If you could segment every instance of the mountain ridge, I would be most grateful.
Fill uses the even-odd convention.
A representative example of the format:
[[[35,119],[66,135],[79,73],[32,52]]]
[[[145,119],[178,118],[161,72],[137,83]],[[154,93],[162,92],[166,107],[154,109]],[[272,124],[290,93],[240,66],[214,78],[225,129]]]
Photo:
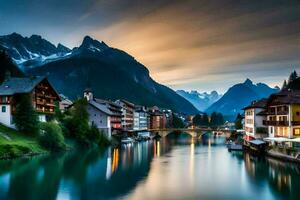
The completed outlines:
[[[223,113],[224,115],[231,116],[230,118],[234,118],[237,114],[241,112],[241,109],[251,103],[252,101],[267,97],[272,94],[279,91],[279,87],[272,88],[267,85],[263,83],[259,83],[255,84],[249,79],[246,79],[243,83],[239,83],[234,85],[228,89],[226,93],[216,102],[206,109],[206,112],[211,113],[215,111],[217,111]]]
[[[171,89],[154,81],[149,74],[149,70],[132,56],[121,50],[110,47],[106,44],[90,37],[86,36],[79,47],[76,47],[66,54],[49,60],[30,60],[26,61],[26,67],[22,66],[25,71],[28,75],[45,75],[55,87],[60,92],[73,99],[83,96],[83,90],[87,87],[92,87],[96,96],[100,98],[109,99],[117,99],[122,98],[137,104],[148,106],[152,106],[156,105],[162,108],[166,108],[171,109],[177,112],[192,114],[199,112],[192,104]],[[22,43],[24,37],[17,36]],[[56,46],[61,48],[64,49],[60,44]],[[16,42],[14,46],[21,46]],[[43,38],[34,36],[33,38]]]
[[[200,111],[204,111],[211,105],[222,97],[222,95],[215,91],[211,91],[210,93],[205,92],[201,93],[195,90],[188,91],[182,90],[177,90],[176,93],[180,95],[186,99],[190,102]]]

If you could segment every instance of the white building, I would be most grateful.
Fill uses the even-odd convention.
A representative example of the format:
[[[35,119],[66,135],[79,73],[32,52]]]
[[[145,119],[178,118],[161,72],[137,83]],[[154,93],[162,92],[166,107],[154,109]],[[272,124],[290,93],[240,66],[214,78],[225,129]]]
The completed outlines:
[[[108,108],[106,105],[101,104],[97,102],[93,99],[93,95],[91,91],[85,91],[84,96],[88,101],[87,111],[89,115],[89,121],[90,125],[94,125],[107,136],[108,139],[111,139],[111,117],[113,114]]]
[[[148,114],[146,108],[141,106],[137,106],[134,112],[134,123],[133,130],[147,130],[148,126]]]
[[[262,100],[252,102],[251,105],[248,106],[244,108],[245,115],[244,126],[245,131],[246,135],[249,139],[256,139],[260,138],[267,137],[267,128],[263,123],[264,119],[265,121],[265,116],[261,114],[264,111],[267,101],[266,99],[260,99]]]

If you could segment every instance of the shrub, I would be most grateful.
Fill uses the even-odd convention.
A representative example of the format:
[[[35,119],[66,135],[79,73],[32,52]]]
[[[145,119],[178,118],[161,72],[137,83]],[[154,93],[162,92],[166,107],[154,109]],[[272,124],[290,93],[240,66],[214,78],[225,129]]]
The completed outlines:
[[[54,122],[47,122],[41,124],[41,133],[39,139],[40,144],[44,147],[52,151],[59,151],[63,149],[65,149],[66,146],[64,142],[64,138],[61,127],[56,123]]]
[[[87,136],[88,136],[88,140],[92,143],[95,143],[99,145],[108,145],[109,143],[109,141],[103,132],[99,131],[99,129],[94,125],[93,124],[90,128],[90,129]]]

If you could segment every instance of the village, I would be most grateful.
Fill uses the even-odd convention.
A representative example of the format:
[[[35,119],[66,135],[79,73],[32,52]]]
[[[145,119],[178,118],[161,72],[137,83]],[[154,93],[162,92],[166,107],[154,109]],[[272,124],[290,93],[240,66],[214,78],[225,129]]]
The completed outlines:
[[[264,154],[288,161],[299,162],[300,158],[299,144],[300,128],[300,94],[298,90],[294,90],[283,88],[280,92],[273,94],[268,98],[261,99],[253,102],[248,106],[244,108],[244,115],[239,118],[241,124],[238,128],[237,123],[221,122],[218,127],[232,132],[229,147],[230,150],[249,150],[255,153]],[[195,124],[196,120],[195,115],[187,115],[175,113],[168,109],[161,109],[156,106],[150,107],[139,105],[135,105],[127,100],[121,99],[114,101],[101,99],[94,97],[92,88],[87,88],[83,93],[83,99],[87,101],[86,111],[88,114],[88,121],[89,125],[95,127],[110,141],[113,135],[120,139],[120,143],[128,143],[146,140],[161,136],[153,134],[153,131],[174,128],[174,117],[181,122],[180,127],[175,128],[185,128],[192,129],[199,128],[199,124]],[[32,105],[38,115],[38,121],[43,122],[52,121],[57,106],[62,113],[73,109],[73,102],[63,95],[58,93],[50,83],[46,77],[10,77],[9,72],[0,88],[0,97],[1,102],[0,123],[10,128],[16,129],[14,120],[14,116],[18,102],[18,95],[22,94],[26,94],[30,95]],[[201,113],[197,116],[204,117]]]
[[[144,106],[134,104],[126,100],[121,99],[115,101],[100,99],[94,97],[92,89],[86,89],[83,94],[83,97],[88,103],[86,107],[89,117],[89,124],[98,128],[101,133],[105,135],[107,139],[111,140],[112,135],[120,135],[125,143],[134,141],[133,139],[126,136],[137,136],[139,140],[150,139],[150,134],[149,130],[158,130],[167,128],[172,126],[172,121],[174,116],[179,118],[184,121],[184,115],[175,114],[170,109],[161,109],[156,106],[148,108]],[[53,116],[55,113],[55,108],[57,105],[62,113],[73,107],[73,102],[63,95],[58,93],[50,83],[46,77],[11,77],[8,75],[3,83],[0,87],[1,104],[0,121],[1,124],[14,129],[16,128],[14,119],[14,115],[16,111],[16,105],[18,104],[18,100],[17,96],[20,94],[26,94],[30,95],[33,107],[38,115],[38,120],[41,122],[45,122],[53,120]]]

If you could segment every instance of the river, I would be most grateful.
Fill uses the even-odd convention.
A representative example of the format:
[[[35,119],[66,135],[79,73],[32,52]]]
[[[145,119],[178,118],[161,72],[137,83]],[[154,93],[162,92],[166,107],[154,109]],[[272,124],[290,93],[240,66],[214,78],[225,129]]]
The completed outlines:
[[[293,164],[289,164],[272,159],[258,159],[246,153],[236,152],[229,153],[224,144],[224,137],[220,136],[215,138],[209,134],[205,135],[201,140],[194,140],[187,134],[182,134],[171,134],[159,141],[150,141],[127,145],[117,148],[109,148],[102,150],[97,149],[73,151],[65,153],[48,155],[5,161],[0,161],[0,199],[31,199],[35,200],[60,199],[132,199],[140,200],[155,199],[260,199],[300,199],[300,166]]]

